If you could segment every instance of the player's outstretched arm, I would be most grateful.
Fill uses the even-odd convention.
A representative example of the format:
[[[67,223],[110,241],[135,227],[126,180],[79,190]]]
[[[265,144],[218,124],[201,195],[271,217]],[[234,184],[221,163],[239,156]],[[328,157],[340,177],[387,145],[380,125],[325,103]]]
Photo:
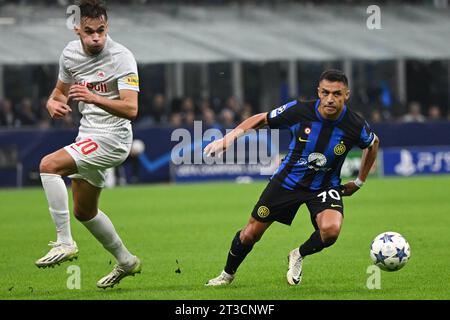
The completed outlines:
[[[132,120],[136,118],[138,110],[138,92],[133,90],[120,90],[120,98],[116,100],[109,99],[93,93],[87,88],[81,85],[73,85],[70,89],[69,93],[69,97],[75,101],[82,101],[86,103],[93,104],[116,116]]]
[[[220,157],[227,149],[232,143],[247,132],[252,129],[257,129],[267,125],[267,113],[259,113],[245,120],[241,123],[234,129],[230,132],[223,138],[212,142],[205,147],[204,152],[205,156],[211,156],[216,153]]]
[[[63,117],[73,110],[67,105],[68,97],[68,93],[70,88],[70,84],[65,83],[60,80],[58,80],[56,85],[49,98],[46,106],[49,113],[52,118],[59,118]]]
[[[372,145],[365,149],[363,151],[359,173],[357,179],[353,181],[346,183],[343,190],[343,196],[350,196],[357,191],[362,187],[376,159],[378,153],[379,141],[378,137],[375,135]]]

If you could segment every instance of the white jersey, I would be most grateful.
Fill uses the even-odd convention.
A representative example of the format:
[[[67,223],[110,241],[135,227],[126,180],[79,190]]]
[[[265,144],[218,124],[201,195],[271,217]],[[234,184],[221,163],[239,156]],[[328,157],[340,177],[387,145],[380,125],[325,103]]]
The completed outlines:
[[[65,48],[60,58],[59,74],[59,78],[63,83],[80,84],[85,86],[95,94],[111,99],[119,99],[119,90],[125,89],[130,90],[139,91],[139,81],[136,61],[132,53],[126,48],[113,40],[108,36],[104,48],[100,54],[91,56],[85,53],[80,40],[71,41]],[[96,135],[111,136],[123,143],[129,144],[132,140],[132,132],[130,120],[113,115],[94,104],[88,104],[83,102],[79,102],[78,107],[82,117],[80,122],[79,133],[82,136]]]

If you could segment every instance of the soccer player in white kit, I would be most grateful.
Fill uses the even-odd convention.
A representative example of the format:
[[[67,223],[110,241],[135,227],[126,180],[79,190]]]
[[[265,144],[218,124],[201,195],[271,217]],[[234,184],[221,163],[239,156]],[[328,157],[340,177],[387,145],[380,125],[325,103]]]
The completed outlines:
[[[107,169],[121,164],[128,156],[132,142],[132,130],[130,121],[137,116],[139,84],[136,60],[128,49],[112,40],[107,34],[108,28],[106,9],[95,0],[83,0],[79,6],[81,14],[80,25],[74,29],[80,40],[70,42],[63,51],[60,60],[59,79],[47,103],[47,108],[52,118],[62,118],[72,111],[67,104],[69,99],[77,102],[82,115],[78,135],[74,143],[44,157],[40,164],[40,176],[49,205],[49,209],[57,231],[57,242],[50,242],[51,249],[46,255],[35,262],[38,267],[49,267],[78,257],[78,248],[71,234],[67,190],[62,176],[71,177],[74,206],[74,215],[116,259],[117,263],[112,271],[96,283],[99,288],[112,287],[125,277],[141,272],[141,263],[139,258],[131,254],[124,245],[107,215],[98,208],[99,197],[105,181],[105,173]]]

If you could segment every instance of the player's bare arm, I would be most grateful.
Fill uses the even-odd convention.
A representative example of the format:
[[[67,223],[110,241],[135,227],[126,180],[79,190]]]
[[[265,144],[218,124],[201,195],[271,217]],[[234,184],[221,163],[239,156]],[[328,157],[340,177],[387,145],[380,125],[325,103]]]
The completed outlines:
[[[359,173],[357,179],[359,182],[355,184],[355,181],[347,182],[344,186],[343,196],[350,196],[354,193],[359,190],[362,185],[359,183],[364,183],[374,163],[377,156],[379,144],[379,138],[375,135],[373,144],[367,148],[363,150],[360,168]]]
[[[212,142],[206,146],[204,152],[207,156],[211,156],[212,154],[216,154],[219,156],[226,151],[229,146],[236,140],[247,132],[252,129],[258,129],[266,125],[267,125],[267,113],[259,113],[245,120],[241,123],[234,129],[230,132],[223,138]]]
[[[80,85],[73,85],[70,89],[69,93],[69,97],[75,101],[81,101],[90,104],[94,104],[108,112],[116,116],[132,120],[136,118],[138,110],[138,92],[131,90],[120,90],[120,100],[114,100],[106,98],[91,92],[87,87]]]
[[[46,106],[49,113],[52,118],[61,118],[65,116],[70,112],[72,112],[71,108],[67,104],[70,87],[70,84],[65,83],[60,80],[58,80],[56,85],[49,98]]]

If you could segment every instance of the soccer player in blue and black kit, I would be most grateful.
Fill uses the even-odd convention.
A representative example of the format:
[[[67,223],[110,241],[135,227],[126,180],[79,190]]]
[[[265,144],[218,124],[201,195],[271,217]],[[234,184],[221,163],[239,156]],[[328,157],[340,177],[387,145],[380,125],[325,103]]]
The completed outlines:
[[[237,232],[232,242],[225,267],[219,276],[207,282],[206,286],[219,286],[231,283],[239,266],[270,225],[275,221],[290,225],[301,205],[305,203],[309,210],[312,223],[315,229],[308,240],[299,247],[292,250],[288,256],[288,265],[287,280],[290,285],[299,285],[302,278],[302,264],[304,258],[334,244],[339,236],[343,220],[344,206],[341,196],[350,196],[362,187],[377,156],[379,141],[363,118],[348,108],[346,104],[350,95],[347,78],[344,73],[338,70],[327,70],[320,76],[318,91],[319,100],[309,102],[293,101],[270,112],[257,114],[244,121],[222,139],[210,143],[205,149],[205,155],[219,154],[223,152],[239,137],[245,134],[247,130],[260,128],[267,125],[271,128],[285,128],[290,130],[292,138],[288,154],[274,174],[253,210],[248,224],[241,230]],[[341,186],[340,171],[347,154],[355,146],[364,149],[358,178]]]

